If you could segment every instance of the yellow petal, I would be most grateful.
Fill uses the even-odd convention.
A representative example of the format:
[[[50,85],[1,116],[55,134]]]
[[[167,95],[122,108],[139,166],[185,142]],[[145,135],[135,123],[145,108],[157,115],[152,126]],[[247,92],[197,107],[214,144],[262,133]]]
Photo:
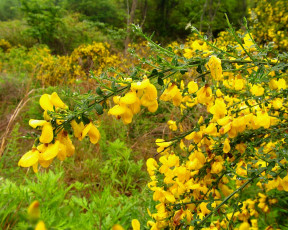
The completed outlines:
[[[152,100],[153,101],[157,99],[157,91],[156,87],[152,84],[148,84],[148,85],[145,90],[145,95],[147,96],[148,100]]]
[[[68,156],[68,157],[73,155],[75,151],[75,148],[73,144],[66,131],[62,131],[59,135],[58,133],[60,143],[64,145],[65,145],[66,151],[66,156]]]
[[[123,121],[124,124],[128,124],[132,122],[133,116],[133,115],[132,111],[128,108],[127,108],[125,113],[121,115],[121,117]]]
[[[84,126],[83,122],[81,122],[78,124],[74,119],[72,122],[71,120],[71,125],[73,129],[74,133],[74,136],[77,138],[81,138],[81,134],[84,128]]]
[[[39,164],[44,168],[48,168],[51,164],[53,161],[53,159],[47,161],[42,158],[40,153]]]
[[[121,106],[119,105],[115,105],[114,107],[109,110],[108,114],[114,115],[115,116],[119,116],[125,113],[127,108],[125,105],[121,105]]]
[[[164,192],[164,195],[167,200],[168,201],[172,203],[174,203],[176,200],[174,196],[169,192]]]
[[[51,94],[51,98],[50,100],[52,104],[56,107],[62,108],[64,109],[68,108],[66,104],[65,106],[65,104],[60,98],[56,92],[54,92]]]
[[[29,167],[33,165],[38,162],[39,156],[39,151],[35,150],[30,150],[32,151],[29,151],[22,156],[18,163],[18,166],[25,167]]]
[[[92,124],[92,125],[88,133],[90,140],[91,143],[95,144],[99,141],[100,137],[100,133],[96,126]]]
[[[228,153],[230,150],[231,149],[229,140],[227,137],[224,142],[223,152],[226,153]]]
[[[29,121],[29,125],[33,128],[35,128],[39,126],[42,126],[48,122],[45,120],[40,120],[30,119]]]
[[[250,224],[248,222],[244,222],[240,225],[239,230],[249,230],[250,228]]]
[[[129,92],[125,94],[125,96],[120,99],[120,103],[129,104],[129,105],[135,103],[137,100],[136,92]]]
[[[46,109],[43,113],[43,117],[46,121],[50,121],[51,119],[51,118],[48,114],[47,110]]]
[[[88,133],[93,125],[91,122],[90,123],[86,125],[81,134],[81,138],[80,136],[79,140],[83,140],[83,139]]]
[[[42,153],[41,156],[43,160],[48,161],[56,157],[59,151],[59,146],[60,142],[58,140],[54,143],[56,144],[49,144],[45,152]]]
[[[27,211],[28,213],[29,218],[34,219],[38,219],[40,218],[40,214],[39,201],[36,200],[32,202],[29,206]]]
[[[140,223],[137,219],[133,219],[132,222],[132,226],[133,230],[140,230]]]
[[[196,82],[192,81],[188,83],[188,90],[189,94],[190,94],[194,93],[198,91],[198,84]]]
[[[43,94],[40,98],[39,102],[41,107],[45,110],[54,111],[53,106],[53,105],[50,100],[51,96],[47,94]]]
[[[130,105],[129,106],[129,107],[134,115],[135,114],[136,114],[140,112],[141,108],[141,102],[139,98],[137,96],[137,99],[135,103]]]
[[[32,166],[33,168],[34,173],[38,173],[38,162],[37,162]]]
[[[59,151],[57,155],[57,158],[62,161],[64,161],[66,158],[67,148],[66,150],[66,145],[60,142],[59,145]]]
[[[156,112],[158,108],[158,103],[156,99],[153,104],[148,106],[148,107],[149,112],[153,112],[152,113]]]
[[[65,145],[66,143],[66,151],[67,151],[66,153],[68,157],[73,155],[75,151],[75,148],[71,140],[67,134]]]
[[[37,150],[42,153],[47,149],[47,144],[41,144],[37,146]]]
[[[51,123],[50,122],[46,122],[43,126],[42,131],[42,133],[39,139],[41,143],[50,143],[53,139],[53,128]]]
[[[43,221],[39,221],[36,226],[35,229],[36,230],[46,230],[46,229],[45,225]]]
[[[117,224],[113,226],[112,229],[113,230],[124,230],[124,229],[121,225]]]
[[[144,89],[148,86],[150,82],[149,83],[149,79],[146,79],[141,82],[132,83],[131,85],[131,89],[134,90]]]

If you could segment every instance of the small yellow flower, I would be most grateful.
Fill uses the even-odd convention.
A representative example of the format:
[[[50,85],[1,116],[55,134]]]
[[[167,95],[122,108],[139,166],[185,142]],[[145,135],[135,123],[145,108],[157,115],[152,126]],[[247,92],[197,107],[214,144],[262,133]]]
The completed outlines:
[[[35,229],[36,230],[46,230],[45,223],[43,221],[39,221],[36,226]]]
[[[27,210],[28,216],[30,219],[35,220],[39,219],[40,217],[40,206],[39,208],[40,204],[39,201],[36,200],[32,202],[29,206]]]
[[[169,129],[173,130],[171,131],[176,131],[177,129],[177,125],[175,121],[171,120],[170,119],[167,123],[169,127]]]
[[[220,59],[213,55],[209,60],[207,64],[207,65],[210,70],[212,78],[216,80],[220,80],[223,78],[222,74],[222,70],[221,61]]]
[[[194,93],[198,91],[198,84],[196,82],[192,81],[188,83],[188,90],[189,94],[190,94]]]
[[[133,219],[131,225],[132,223],[132,226],[133,230],[140,230],[140,223],[137,219]]]
[[[210,103],[212,99],[212,92],[211,88],[207,85],[203,86],[197,93],[197,98],[199,103],[203,104]]]
[[[37,163],[39,158],[39,151],[34,149],[30,151],[29,151],[22,156],[18,163],[18,166],[25,167],[29,167]]]
[[[244,222],[240,225],[239,230],[249,230],[250,228],[250,224],[248,222]]]
[[[264,89],[261,85],[257,84],[259,85],[253,85],[251,89],[250,90],[251,93],[256,96],[262,96],[264,93]]]
[[[226,153],[228,153],[230,151],[231,147],[230,146],[230,142],[228,138],[226,138],[224,142],[223,152]]]

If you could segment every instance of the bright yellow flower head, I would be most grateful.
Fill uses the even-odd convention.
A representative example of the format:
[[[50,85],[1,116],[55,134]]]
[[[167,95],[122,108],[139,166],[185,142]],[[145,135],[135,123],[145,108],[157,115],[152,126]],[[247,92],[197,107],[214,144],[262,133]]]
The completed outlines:
[[[137,219],[133,219],[131,223],[132,225],[133,230],[140,230],[140,223]]]
[[[36,230],[46,230],[45,223],[43,221],[39,221],[36,226],[35,229]]]
[[[251,89],[250,90],[251,93],[256,96],[262,96],[264,93],[264,88],[260,85],[253,85]]]
[[[212,78],[218,81],[221,80],[222,80],[223,76],[222,75],[222,71],[221,60],[215,56],[213,54],[209,60],[207,64],[207,65],[210,70]]]

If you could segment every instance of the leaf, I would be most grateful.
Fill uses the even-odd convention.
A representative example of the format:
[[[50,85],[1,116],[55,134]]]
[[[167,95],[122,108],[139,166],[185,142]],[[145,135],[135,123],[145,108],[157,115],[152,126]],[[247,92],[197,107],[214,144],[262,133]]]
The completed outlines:
[[[151,75],[157,75],[158,73],[157,69],[153,69]]]
[[[82,120],[84,124],[85,125],[90,123],[90,119],[86,116],[83,114],[82,116]]]
[[[102,105],[98,104],[95,104],[95,109],[98,115],[104,114],[103,113],[103,109]]]
[[[96,93],[99,95],[103,95],[103,92],[100,87],[97,87],[96,89]]]
[[[189,71],[185,70],[180,70],[180,73],[183,75],[187,72]]]
[[[162,86],[164,85],[164,82],[162,78],[160,77],[158,77],[158,84]]]
[[[199,65],[196,70],[198,73],[202,74],[203,72],[202,67],[203,66]]]

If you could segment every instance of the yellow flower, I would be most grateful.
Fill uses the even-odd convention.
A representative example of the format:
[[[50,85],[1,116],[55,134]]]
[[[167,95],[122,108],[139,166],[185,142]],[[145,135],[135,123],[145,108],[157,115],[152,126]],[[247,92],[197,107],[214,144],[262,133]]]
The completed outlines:
[[[53,139],[54,137],[53,132],[53,128],[51,123],[44,120],[38,120],[30,119],[29,121],[29,125],[34,128],[38,127],[38,126],[42,127],[42,132],[40,137],[39,140],[42,143],[50,143]]]
[[[210,70],[212,78],[216,80],[220,80],[223,78],[222,74],[222,70],[221,61],[220,59],[213,55],[209,60],[207,64],[207,65]]]
[[[194,93],[198,91],[198,84],[196,82],[192,81],[188,83],[188,90],[189,94],[190,94]]]
[[[25,167],[29,167],[37,163],[39,158],[39,151],[34,149],[30,151],[29,151],[22,156],[18,163],[18,166]]]
[[[212,99],[212,92],[211,88],[207,85],[203,86],[197,93],[197,96],[198,102],[203,104],[210,103]]]
[[[267,112],[263,111],[259,111],[258,113],[257,111],[257,115],[254,120],[255,125],[261,127],[261,126],[267,129],[270,127],[271,123],[271,119]]]
[[[238,91],[243,89],[244,85],[244,80],[242,79],[235,79],[234,86],[235,90],[237,90]]]
[[[146,162],[147,170],[150,176],[153,175],[154,175],[154,171],[159,167],[155,159],[151,158],[149,158]]]
[[[60,98],[56,92],[53,92],[51,95],[47,94],[43,94],[40,98],[39,102],[41,107],[46,111],[54,111],[54,106],[60,108],[65,109],[69,108],[65,104]]]
[[[40,214],[39,201],[36,200],[32,202],[29,206],[27,210],[28,216],[30,219],[35,220],[39,219],[40,218]]]
[[[259,85],[253,85],[251,89],[250,90],[251,93],[256,96],[262,96],[264,93],[264,89],[261,85],[257,84]]]
[[[209,203],[203,202],[202,202],[199,207],[200,207],[201,213],[204,217],[205,215],[210,213],[210,211],[207,207],[207,204]]]
[[[223,99],[216,98],[218,99],[215,100],[215,104],[211,107],[210,108],[210,113],[214,115],[214,119],[217,121],[219,119],[224,117],[227,111],[226,109],[226,105]]]
[[[68,157],[73,155],[75,151],[75,148],[70,138],[69,137],[67,132],[62,130],[57,136],[57,138],[59,141],[60,142],[58,156],[57,154],[58,159],[63,161],[67,156],[69,156]]]
[[[124,230],[124,228],[120,225],[119,224],[115,224],[112,228],[112,230]]]
[[[287,175],[281,180],[281,183],[280,181],[282,188],[283,186],[283,190],[287,192],[288,190],[288,175]]]
[[[237,149],[242,155],[244,153],[246,149],[246,145],[243,143],[239,143],[241,144],[237,144],[235,147],[236,151]]]
[[[57,155],[59,151],[59,147],[60,143],[57,139],[54,144],[49,144],[45,149],[43,152],[41,152],[40,156],[42,160],[47,161],[54,159]]]
[[[43,94],[40,98],[39,103],[43,110],[48,111],[54,111],[53,104],[52,105],[50,98],[52,97],[48,94]]]
[[[70,122],[73,129],[75,137],[77,137],[81,142],[87,134],[88,134],[91,143],[95,144],[99,141],[100,137],[100,133],[95,125],[91,122],[88,124],[84,126],[83,122],[80,122],[79,124],[74,120]]]
[[[120,98],[120,103],[122,103],[128,105],[133,104],[137,101],[138,97],[137,98],[136,92],[129,92],[125,94],[125,96]]]
[[[140,230],[140,223],[137,219],[133,219],[131,225],[132,223],[132,226],[133,230]]]
[[[239,230],[249,230],[250,228],[250,224],[248,222],[244,222],[240,225]]]
[[[161,139],[156,139],[155,143],[159,146],[157,149],[158,154],[160,152],[164,154],[165,154],[165,153],[167,149],[172,143],[173,142],[166,142],[165,140]]]
[[[229,140],[227,137],[224,142],[223,152],[226,153],[228,153],[230,150],[231,149]]]
[[[173,130],[171,131],[176,131],[177,129],[177,125],[175,121],[171,120],[170,119],[167,123],[169,127],[169,129]]]
[[[206,162],[206,161],[205,157],[203,153],[199,151],[194,151],[191,155],[190,153],[189,160],[186,164],[188,169],[197,170],[203,167],[205,162]]]
[[[216,125],[215,123],[210,123],[207,128],[204,129],[204,133],[209,134],[213,136],[217,136],[218,135]]]
[[[221,172],[223,169],[223,158],[220,156],[216,156],[215,159],[215,163],[214,161],[211,167],[211,173],[217,174]]]
[[[181,104],[182,100],[182,95],[179,89],[176,84],[172,83],[171,82],[166,90],[165,88],[165,90],[161,96],[160,99],[164,101],[171,101],[172,99],[174,107],[175,106],[179,106]]]
[[[36,226],[35,229],[36,230],[46,230],[45,223],[43,221],[39,221]]]

